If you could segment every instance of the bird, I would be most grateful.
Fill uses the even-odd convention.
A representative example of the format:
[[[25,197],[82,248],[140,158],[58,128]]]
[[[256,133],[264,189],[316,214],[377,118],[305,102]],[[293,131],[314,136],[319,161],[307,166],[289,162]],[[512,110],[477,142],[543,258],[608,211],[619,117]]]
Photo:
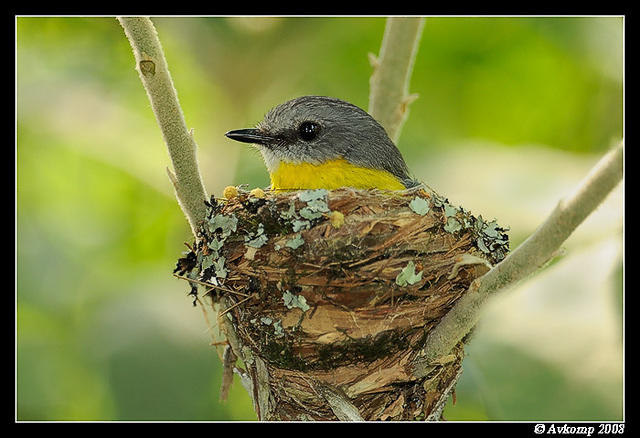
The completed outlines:
[[[332,190],[343,187],[360,189],[401,190],[417,186],[417,182],[410,176],[408,168],[399,150],[381,125],[364,110],[355,105],[334,97],[306,95],[285,102],[270,109],[255,128],[232,130],[225,134],[228,138],[256,146],[261,153],[270,176],[271,189],[277,192],[316,189]]]

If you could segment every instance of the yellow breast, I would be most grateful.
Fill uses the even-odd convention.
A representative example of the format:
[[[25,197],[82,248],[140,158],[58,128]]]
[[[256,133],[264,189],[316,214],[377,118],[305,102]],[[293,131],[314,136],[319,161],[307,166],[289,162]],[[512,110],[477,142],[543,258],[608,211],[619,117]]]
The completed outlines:
[[[343,159],[336,159],[317,165],[309,163],[296,163],[280,162],[276,170],[270,174],[272,189],[278,191],[324,188],[330,190],[342,187],[351,187],[359,189],[367,189],[374,188],[386,190],[402,190],[406,187],[392,174],[386,171],[356,166]]]

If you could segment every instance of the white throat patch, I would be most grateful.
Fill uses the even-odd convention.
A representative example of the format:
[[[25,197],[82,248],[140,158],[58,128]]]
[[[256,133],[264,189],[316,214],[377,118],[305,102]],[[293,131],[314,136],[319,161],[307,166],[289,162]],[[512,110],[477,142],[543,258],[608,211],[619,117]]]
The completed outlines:
[[[260,151],[266,166],[269,173],[274,173],[278,168],[281,160],[270,150],[264,147],[259,146]]]

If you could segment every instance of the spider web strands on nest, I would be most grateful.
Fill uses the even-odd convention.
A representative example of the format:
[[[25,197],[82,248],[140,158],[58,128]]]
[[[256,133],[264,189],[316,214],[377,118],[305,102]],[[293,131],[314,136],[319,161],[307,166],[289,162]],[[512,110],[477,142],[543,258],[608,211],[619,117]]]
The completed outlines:
[[[250,295],[240,292],[227,288],[207,282],[189,278],[178,274],[172,274],[177,278],[193,283],[201,285],[205,287],[210,288],[210,290],[206,291],[205,294],[210,292],[213,290],[218,290],[236,295],[245,296],[243,297],[247,297]]]

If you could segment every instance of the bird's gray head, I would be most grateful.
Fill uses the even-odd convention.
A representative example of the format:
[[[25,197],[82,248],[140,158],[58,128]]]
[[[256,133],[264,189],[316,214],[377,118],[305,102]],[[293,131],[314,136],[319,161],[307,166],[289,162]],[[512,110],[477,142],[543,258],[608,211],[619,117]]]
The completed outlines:
[[[231,131],[225,134],[232,139],[257,145],[263,156],[269,171],[273,172],[281,161],[294,163],[307,162],[318,164],[334,159],[343,158],[354,165],[388,171],[402,181],[410,181],[407,167],[398,149],[388,136],[383,127],[366,112],[353,104],[334,98],[318,96],[302,96],[279,105],[270,110],[256,128]]]

